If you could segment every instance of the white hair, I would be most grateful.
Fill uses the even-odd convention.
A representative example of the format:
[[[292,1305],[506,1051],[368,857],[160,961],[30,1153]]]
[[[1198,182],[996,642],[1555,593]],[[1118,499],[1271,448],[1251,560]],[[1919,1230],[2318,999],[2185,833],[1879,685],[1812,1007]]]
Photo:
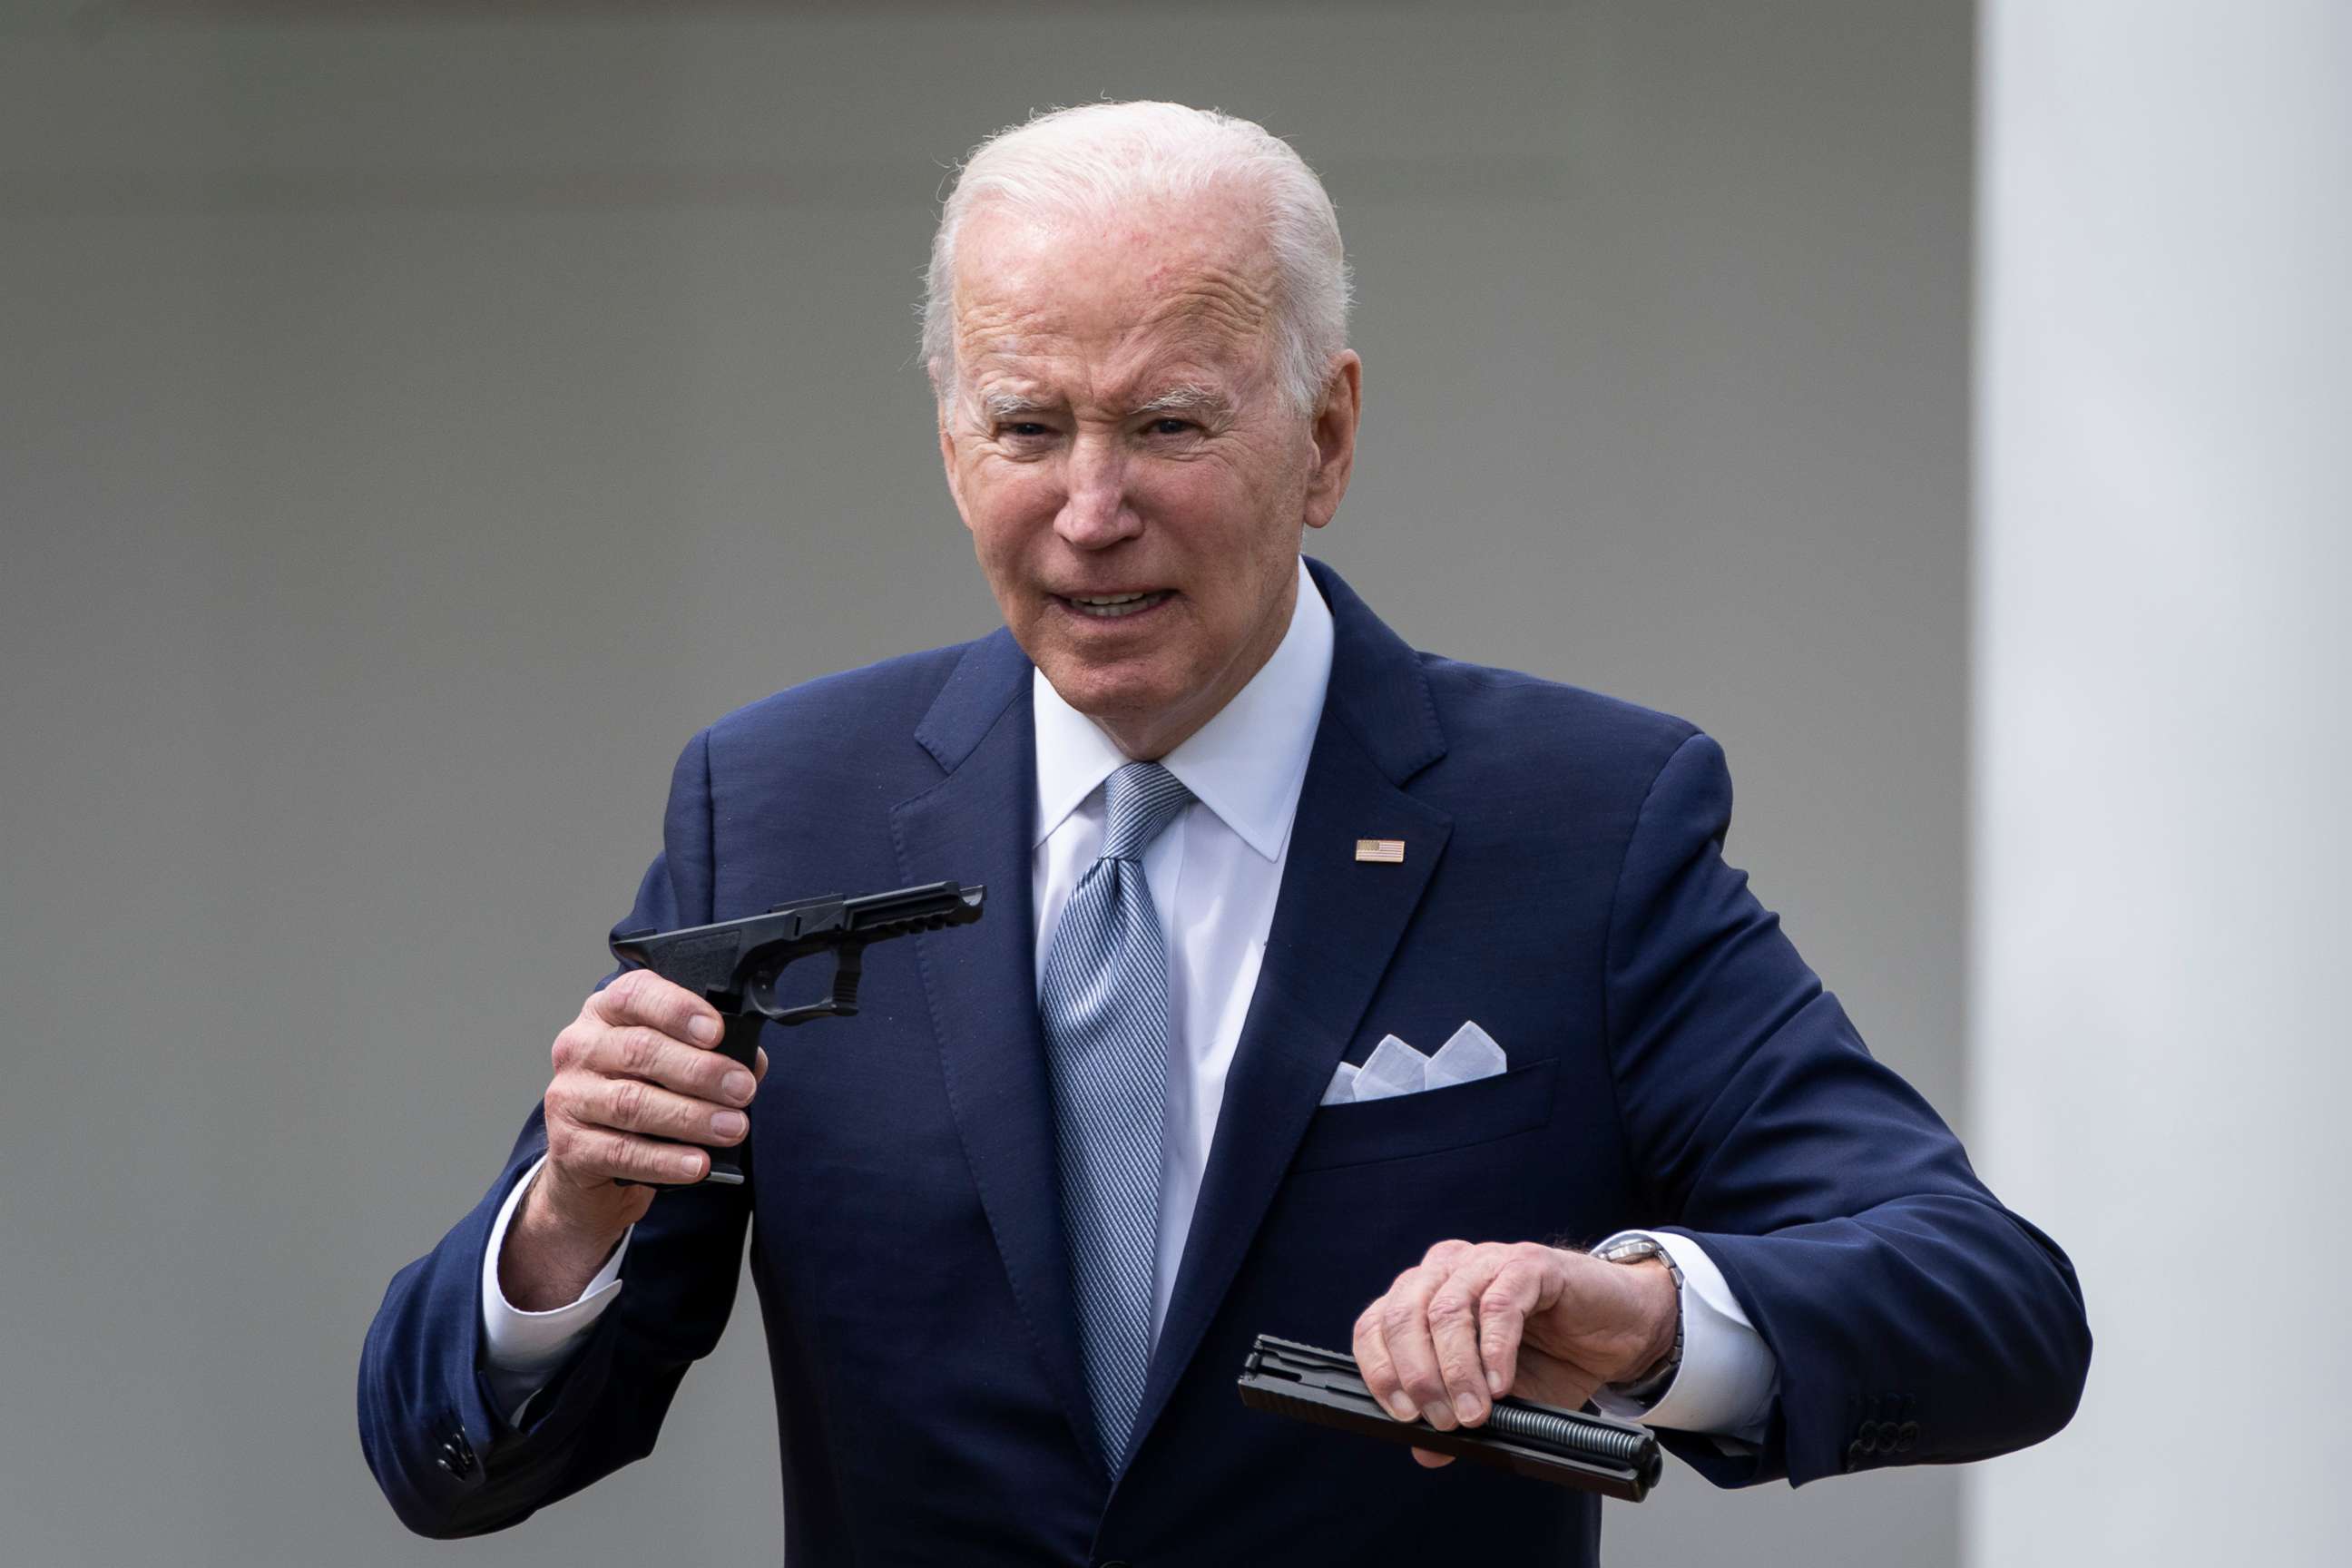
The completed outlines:
[[[964,223],[982,205],[1000,204],[1048,219],[1086,218],[1137,198],[1189,196],[1207,189],[1235,189],[1262,197],[1265,237],[1276,275],[1275,345],[1280,388],[1294,411],[1309,415],[1321,404],[1334,357],[1345,349],[1351,285],[1335,212],[1320,180],[1291,146],[1253,121],[1168,102],[1135,101],[1087,105],[1048,111],[988,139],[969,153],[945,202],[932,247],[922,309],[924,361],[943,405],[957,384],[953,321],[956,246]]]

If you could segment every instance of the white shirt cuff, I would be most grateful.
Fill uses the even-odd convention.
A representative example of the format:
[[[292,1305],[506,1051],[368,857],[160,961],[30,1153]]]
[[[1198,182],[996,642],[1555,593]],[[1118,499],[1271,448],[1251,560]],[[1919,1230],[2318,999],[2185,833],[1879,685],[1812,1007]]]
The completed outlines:
[[[1679,1369],[1661,1395],[1645,1407],[1603,1388],[1593,1394],[1594,1405],[1607,1414],[1657,1427],[1730,1437],[1749,1444],[1761,1443],[1777,1386],[1777,1360],[1743,1310],[1718,1268],[1695,1240],[1678,1234],[1629,1229],[1605,1239],[1594,1251],[1638,1236],[1656,1241],[1682,1272],[1683,1355]]]
[[[611,1256],[573,1303],[542,1312],[516,1309],[505,1299],[499,1277],[499,1263],[509,1225],[544,1162],[543,1156],[512,1186],[497,1216],[486,1247],[481,1278],[483,1373],[509,1425],[519,1425],[530,1398],[551,1380],[621,1289],[620,1269],[634,1226],[625,1233]]]

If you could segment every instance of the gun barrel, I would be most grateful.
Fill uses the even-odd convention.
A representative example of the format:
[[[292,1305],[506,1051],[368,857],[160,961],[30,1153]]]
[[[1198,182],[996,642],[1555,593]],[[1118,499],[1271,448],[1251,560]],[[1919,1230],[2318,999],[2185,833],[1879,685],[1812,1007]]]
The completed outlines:
[[[1372,1399],[1351,1356],[1263,1334],[1255,1342],[1238,1384],[1241,1401],[1251,1407],[1299,1420],[1465,1458],[1533,1479],[1637,1502],[1660,1482],[1663,1461],[1655,1436],[1637,1425],[1507,1397],[1495,1403],[1484,1426],[1440,1431],[1423,1421],[1397,1422]]]

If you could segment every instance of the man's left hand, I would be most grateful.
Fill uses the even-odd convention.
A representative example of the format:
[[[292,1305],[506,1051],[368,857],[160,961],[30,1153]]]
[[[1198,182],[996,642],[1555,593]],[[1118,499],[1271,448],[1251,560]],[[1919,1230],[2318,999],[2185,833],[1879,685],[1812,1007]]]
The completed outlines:
[[[1599,1386],[1637,1379],[1672,1350],[1681,1307],[1668,1268],[1654,1258],[1629,1266],[1532,1243],[1507,1244],[1441,1240],[1364,1310],[1354,1326],[1353,1351],[1369,1392],[1400,1421],[1424,1417],[1442,1431],[1483,1424],[1495,1399],[1508,1394],[1569,1409],[1581,1407]],[[1415,1458],[1431,1467],[1450,1463],[1450,1457],[1415,1448]]]

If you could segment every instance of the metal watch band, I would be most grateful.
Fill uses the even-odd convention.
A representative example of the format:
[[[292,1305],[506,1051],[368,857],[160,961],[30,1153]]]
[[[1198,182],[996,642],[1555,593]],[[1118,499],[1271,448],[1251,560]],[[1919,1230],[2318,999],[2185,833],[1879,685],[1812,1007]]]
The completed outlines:
[[[1664,1358],[1646,1375],[1635,1381],[1610,1385],[1612,1394],[1647,1407],[1654,1404],[1671,1385],[1681,1366],[1684,1350],[1684,1274],[1665,1248],[1652,1237],[1633,1236],[1596,1249],[1592,1255],[1611,1263],[1635,1264],[1654,1258],[1664,1265],[1675,1287],[1677,1307],[1674,1344]]]

